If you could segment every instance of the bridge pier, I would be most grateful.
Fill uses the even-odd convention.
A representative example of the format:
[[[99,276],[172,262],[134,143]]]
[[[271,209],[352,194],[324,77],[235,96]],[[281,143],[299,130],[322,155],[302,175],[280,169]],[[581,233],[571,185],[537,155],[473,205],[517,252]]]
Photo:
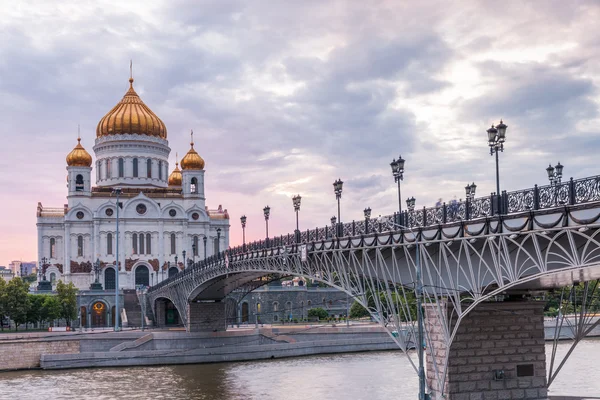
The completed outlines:
[[[188,303],[188,317],[187,332],[203,332],[226,331],[226,308],[224,302],[216,301],[218,302],[194,302]]]
[[[445,356],[449,355],[444,388],[445,400],[471,400],[476,399],[509,400],[514,399],[547,400],[547,384],[543,316],[544,302],[525,301],[484,302],[478,305],[462,319],[448,351],[443,326],[450,320],[450,333],[456,324],[456,318],[452,311],[452,306],[448,304],[440,305],[446,314],[441,320],[435,305],[425,306],[426,321],[425,328],[432,342],[426,352],[427,384],[433,390],[440,387],[434,368],[434,358],[441,375],[445,364]],[[431,399],[441,399],[441,393],[433,391]]]

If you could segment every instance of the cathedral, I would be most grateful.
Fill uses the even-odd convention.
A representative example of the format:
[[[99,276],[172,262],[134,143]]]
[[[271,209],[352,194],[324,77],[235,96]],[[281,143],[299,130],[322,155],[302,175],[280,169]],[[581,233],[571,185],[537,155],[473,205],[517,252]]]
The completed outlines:
[[[98,121],[93,149],[96,160],[94,166],[92,157],[81,144],[81,138],[66,158],[68,196],[64,207],[44,207],[41,202],[37,205],[38,259],[45,275],[54,285],[59,280],[73,283],[81,290],[88,290],[97,280],[104,290],[114,290],[118,272],[120,289],[134,289],[139,285],[150,286],[158,283],[198,261],[229,247],[229,215],[219,204],[217,209],[207,208],[204,186],[205,162],[194,148],[193,133],[189,151],[169,174],[168,158],[171,151],[167,138],[167,129],[164,123],[140,98],[133,87],[134,79],[129,78],[129,88],[120,102]],[[95,187],[91,184],[95,176]]]

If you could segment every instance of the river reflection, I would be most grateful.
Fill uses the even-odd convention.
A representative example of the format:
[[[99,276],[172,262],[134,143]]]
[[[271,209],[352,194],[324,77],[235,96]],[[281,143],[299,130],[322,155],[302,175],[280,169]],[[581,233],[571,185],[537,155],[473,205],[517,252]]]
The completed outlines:
[[[152,367],[89,369],[54,371],[24,371],[0,373],[0,399],[151,399],[195,399],[216,400],[251,399],[320,400],[324,399],[341,400],[413,399],[417,397],[417,383],[416,374],[403,354],[389,351],[306,357],[250,362]],[[600,394],[600,373],[596,366],[596,361],[600,356],[600,341],[591,340],[580,343],[571,360],[565,366],[551,389],[551,394],[593,396]],[[569,344],[561,343],[558,351],[559,355],[566,353]],[[546,345],[548,357],[551,347]]]

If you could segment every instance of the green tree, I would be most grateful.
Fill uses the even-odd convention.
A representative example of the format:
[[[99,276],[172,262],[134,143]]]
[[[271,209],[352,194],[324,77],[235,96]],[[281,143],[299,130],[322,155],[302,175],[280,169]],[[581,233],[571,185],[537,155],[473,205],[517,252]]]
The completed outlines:
[[[28,283],[29,285],[37,281],[37,275],[34,273],[32,273],[28,275],[23,277],[22,278],[23,281]]]
[[[57,284],[56,290],[57,292],[57,296],[60,302],[62,307],[61,318],[65,319],[67,326],[71,327],[71,321],[77,318],[77,292],[78,290],[71,281],[67,286],[61,279]]]
[[[6,288],[7,284],[3,278],[0,278],[0,328],[3,332],[4,328],[4,321],[6,314],[6,309],[5,305],[6,301]]]
[[[308,317],[318,317],[319,319],[320,320],[327,319],[329,315],[327,311],[322,308],[318,307],[316,308],[312,308],[307,312]]]
[[[355,300],[350,309],[350,318],[356,318],[356,319],[365,317],[369,316],[369,312],[358,302],[356,301]]]
[[[18,326],[27,322],[27,315],[29,306],[28,289],[29,285],[25,282],[22,281],[20,277],[15,277],[6,285],[5,304],[5,311],[7,315],[15,324],[15,328],[18,329]]]
[[[51,322],[62,317],[63,307],[58,297],[51,295],[46,295],[43,304],[42,318],[45,321]]]

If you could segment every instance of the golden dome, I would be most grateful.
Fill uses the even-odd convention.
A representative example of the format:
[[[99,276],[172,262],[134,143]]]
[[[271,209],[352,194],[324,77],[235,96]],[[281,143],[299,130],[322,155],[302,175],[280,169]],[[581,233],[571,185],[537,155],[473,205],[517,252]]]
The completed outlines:
[[[167,138],[167,130],[165,125],[143,102],[133,88],[133,78],[129,78],[130,87],[120,102],[101,119],[97,127],[97,137],[119,134],[139,134],[158,137],[165,139]]]
[[[78,138],[78,143],[72,151],[67,155],[66,160],[68,166],[90,167],[92,163],[92,157],[84,148],[80,143],[81,138]]]
[[[193,130],[191,134],[192,136],[191,144],[190,142],[191,147],[187,154],[183,158],[181,161],[182,170],[204,170],[205,163],[201,156],[196,152],[194,148],[193,135]]]
[[[169,176],[168,181],[168,185],[171,186],[182,186],[182,174],[179,168],[178,167],[179,164],[176,160],[176,166],[175,168]]]

